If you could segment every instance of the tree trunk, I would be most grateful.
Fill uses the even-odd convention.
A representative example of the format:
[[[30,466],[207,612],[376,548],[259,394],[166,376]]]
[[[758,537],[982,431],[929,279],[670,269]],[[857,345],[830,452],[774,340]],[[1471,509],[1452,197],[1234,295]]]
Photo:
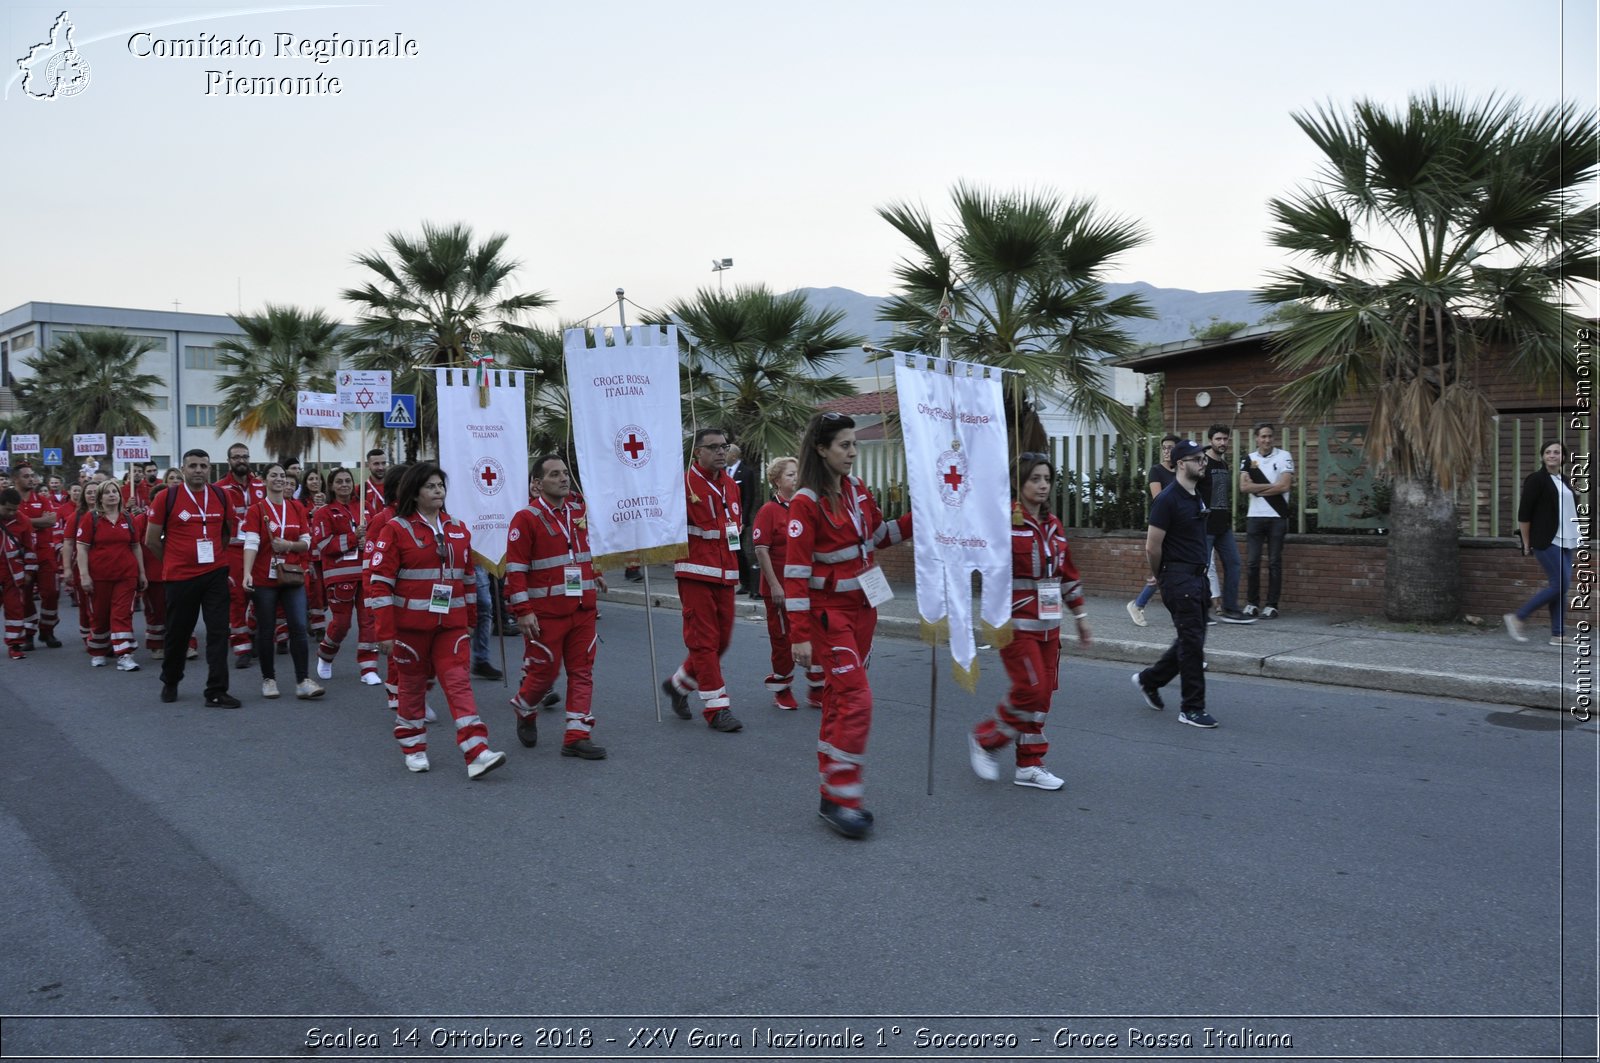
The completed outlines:
[[[1396,477],[1393,482],[1385,576],[1385,616],[1392,621],[1452,622],[1460,617],[1459,536],[1454,494],[1425,479]]]

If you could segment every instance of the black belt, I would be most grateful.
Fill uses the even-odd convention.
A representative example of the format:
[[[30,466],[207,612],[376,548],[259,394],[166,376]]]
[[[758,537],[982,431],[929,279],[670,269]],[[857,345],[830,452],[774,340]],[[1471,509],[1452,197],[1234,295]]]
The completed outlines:
[[[1207,565],[1191,565],[1187,564],[1175,565],[1162,564],[1160,571],[1160,575],[1172,574],[1183,575],[1204,576],[1207,571]]]

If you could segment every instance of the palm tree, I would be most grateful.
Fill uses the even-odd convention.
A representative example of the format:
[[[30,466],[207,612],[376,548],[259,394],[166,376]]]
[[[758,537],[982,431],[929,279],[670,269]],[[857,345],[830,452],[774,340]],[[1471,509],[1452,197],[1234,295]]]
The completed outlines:
[[[508,336],[499,346],[495,364],[529,372],[525,387],[527,398],[527,425],[530,455],[561,454],[576,474],[574,456],[568,453],[571,428],[568,407],[568,390],[565,375],[563,335],[566,329],[578,326],[564,324],[555,329],[533,328],[523,334]]]
[[[1290,417],[1324,417],[1344,398],[1359,395],[1372,402],[1367,451],[1393,479],[1384,609],[1391,620],[1455,619],[1460,609],[1455,488],[1480,466],[1488,447],[1495,411],[1476,385],[1478,369],[1491,357],[1543,387],[1574,378],[1577,362],[1570,343],[1579,324],[1569,311],[1568,288],[1595,274],[1595,209],[1578,198],[1596,171],[1596,117],[1569,105],[1529,111],[1517,101],[1494,96],[1474,103],[1435,90],[1391,111],[1372,101],[1357,101],[1346,115],[1326,106],[1293,117],[1326,158],[1320,176],[1289,197],[1271,200],[1272,242],[1310,264],[1308,269],[1280,268],[1257,296],[1262,302],[1301,304],[1278,338],[1277,364],[1293,378],[1283,390]]]
[[[813,309],[803,293],[776,294],[763,285],[739,286],[727,292],[704,288],[690,301],[680,300],[645,318],[653,324],[677,323],[686,357],[683,375],[685,421],[692,425],[722,427],[743,450],[743,459],[759,469],[768,455],[793,454],[806,425],[820,402],[856,393],[847,378],[828,370],[838,351],[862,344],[863,337],[842,331],[843,311]]]
[[[335,446],[343,441],[342,430],[302,428],[297,425],[298,394],[302,391],[332,392],[337,358],[336,340],[340,326],[319,309],[307,312],[294,307],[267,304],[262,313],[230,315],[244,333],[243,338],[218,341],[222,396],[216,412],[219,432],[236,427],[249,435],[262,434],[268,458],[309,457],[318,438]]]
[[[112,329],[87,329],[61,337],[53,347],[23,361],[35,375],[17,382],[14,391],[31,431],[36,431],[48,441],[67,442],[76,433],[158,436],[156,425],[144,411],[155,406],[154,390],[166,382],[163,376],[140,371],[140,359],[157,346],[155,340]]]
[[[407,460],[415,460],[419,449],[438,446],[437,410],[432,369],[438,367],[471,365],[468,349],[473,332],[481,333],[480,347],[497,356],[508,350],[507,339],[531,335],[532,329],[520,322],[524,315],[552,304],[544,292],[508,294],[503,291],[520,262],[502,255],[509,236],[497,233],[475,246],[471,227],[460,223],[444,226],[423,222],[420,240],[397,232],[387,235],[387,253],[371,252],[356,256],[356,261],[377,275],[377,280],[343,291],[343,298],[358,305],[361,314],[344,346],[358,368],[391,371],[394,390],[418,396],[417,428],[405,430]]]
[[[1124,433],[1136,430],[1132,413],[1112,396],[1100,356],[1130,353],[1134,345],[1122,326],[1128,319],[1153,317],[1151,309],[1136,294],[1109,299],[1103,284],[1119,256],[1145,242],[1145,233],[1136,223],[1099,213],[1092,197],[1065,202],[1049,191],[1001,193],[959,183],[951,192],[956,221],[938,227],[923,207],[900,203],[880,208],[877,213],[911,242],[915,252],[895,269],[901,290],[880,310],[880,318],[898,326],[890,344],[934,354],[940,350],[939,313],[942,301],[950,300],[949,340],[951,357],[1023,371],[1006,375],[1007,415],[1012,437],[1025,449],[1044,450],[1045,436],[1035,411],[1040,398],[1051,397],[1080,418],[1111,423]]]

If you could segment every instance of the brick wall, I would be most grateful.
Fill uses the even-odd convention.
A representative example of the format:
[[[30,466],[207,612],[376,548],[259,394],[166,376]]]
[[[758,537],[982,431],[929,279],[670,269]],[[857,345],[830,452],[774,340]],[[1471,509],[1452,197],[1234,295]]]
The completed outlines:
[[[1304,611],[1340,615],[1383,615],[1386,543],[1382,536],[1289,535],[1284,552],[1284,591],[1281,606],[1287,611]],[[1521,556],[1509,540],[1462,539],[1459,554],[1462,578],[1463,612],[1496,621],[1502,613],[1513,611],[1545,583],[1536,559]],[[1068,530],[1071,551],[1090,595],[1133,596],[1142,585],[1147,569],[1143,553],[1144,533]],[[907,543],[878,555],[889,579],[906,586],[914,581],[913,544]],[[1243,534],[1238,535],[1242,562],[1247,549]],[[1592,550],[1587,564],[1591,581],[1595,569]],[[1584,554],[1580,552],[1578,581],[1583,580]],[[1569,609],[1569,618],[1576,619],[1588,610]],[[1241,574],[1241,599],[1246,584]]]

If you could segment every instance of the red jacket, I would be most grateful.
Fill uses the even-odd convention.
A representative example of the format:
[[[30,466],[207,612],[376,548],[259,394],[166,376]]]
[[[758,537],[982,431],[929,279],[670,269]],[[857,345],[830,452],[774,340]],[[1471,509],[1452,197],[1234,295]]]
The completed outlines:
[[[763,505],[755,517],[752,533],[753,547],[768,549],[770,562],[777,577],[781,580],[787,554],[787,529],[790,502],[778,497]],[[768,587],[764,570],[762,571],[759,588],[762,594],[769,596],[773,588]]]
[[[873,550],[898,543],[911,536],[912,519],[909,513],[893,522],[885,521],[870,492],[858,477],[848,476],[841,479],[842,497],[839,503],[822,504],[810,489],[800,489],[791,500],[787,528],[788,552],[783,571],[785,604],[793,644],[812,641],[813,628],[812,611],[829,607],[866,608],[867,599],[860,587],[859,576],[874,565]]]
[[[18,510],[19,516],[30,523],[33,533],[33,546],[42,564],[54,565],[56,560],[54,550],[62,544],[65,538],[65,523],[58,510],[55,502],[46,491],[35,491],[24,495]],[[56,525],[49,527],[32,527],[31,520],[52,514],[57,516]]]
[[[313,555],[321,565],[323,581],[330,584],[361,580],[363,568],[361,553],[360,517],[356,502],[353,498],[349,503],[329,502],[316,510],[312,518]]]
[[[233,512],[232,535],[228,542],[230,548],[243,549],[243,528],[246,517],[251,507],[265,498],[265,482],[251,474],[246,485],[242,485],[230,474],[217,481],[216,485],[225,495]]]
[[[541,617],[565,617],[581,609],[596,609],[596,583],[587,529],[586,509],[582,503],[569,496],[561,507],[551,507],[542,499],[514,514],[508,531],[506,590],[512,615],[518,617],[531,613]],[[580,567],[581,595],[565,595],[565,567],[574,564]]]
[[[1027,517],[1023,526],[1012,528],[1013,582],[1012,624],[1018,633],[1042,633],[1059,630],[1062,619],[1039,620],[1039,587],[1052,583],[1060,585],[1064,614],[1078,613],[1085,604],[1080,576],[1072,561],[1062,523],[1053,513],[1045,512],[1042,524]]]
[[[444,554],[434,530],[419,516],[393,516],[378,533],[369,560],[365,604],[374,613],[378,641],[393,640],[399,630],[470,629],[476,625],[476,582],[471,556],[470,533],[464,524],[441,512]],[[443,583],[449,588],[449,607],[447,613],[436,613],[429,610],[434,585]]]
[[[676,577],[724,585],[733,585],[739,582],[738,558],[735,552],[729,548],[727,533],[728,527],[743,528],[739,486],[725,470],[708,472],[695,463],[685,474],[689,551],[687,560],[675,563]]]
[[[0,547],[3,547],[5,574],[9,581],[20,584],[26,576],[36,574],[38,566],[34,548],[33,530],[19,508],[17,515],[7,521],[0,521]]]

